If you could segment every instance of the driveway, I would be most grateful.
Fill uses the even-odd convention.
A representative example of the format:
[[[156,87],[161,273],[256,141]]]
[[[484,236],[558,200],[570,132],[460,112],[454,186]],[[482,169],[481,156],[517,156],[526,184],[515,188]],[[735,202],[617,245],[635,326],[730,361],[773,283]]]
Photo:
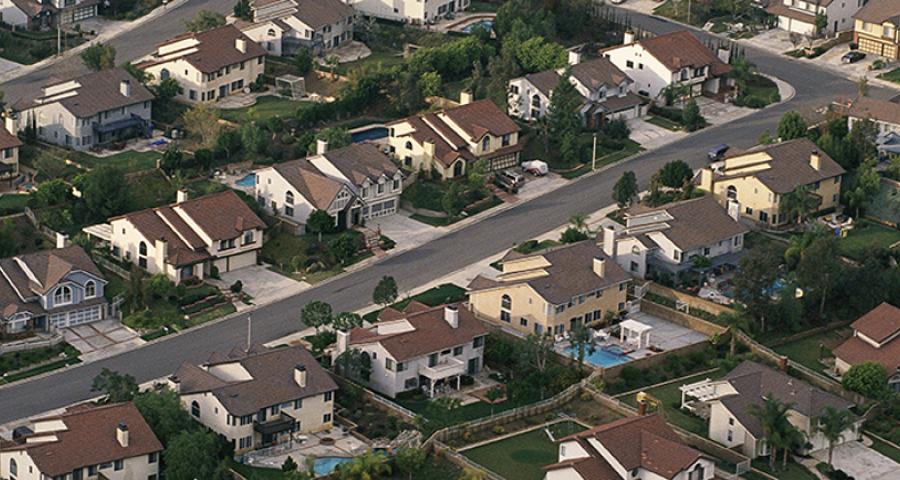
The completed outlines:
[[[145,343],[135,331],[115,320],[109,319],[67,328],[62,331],[65,341],[81,352],[81,360],[88,361],[108,357],[139,346]]]
[[[367,220],[367,227],[376,230],[380,229],[381,233],[396,242],[394,250],[401,251],[410,249],[428,242],[445,233],[446,229],[432,226],[409,218],[411,213],[405,210],[399,210],[393,215]],[[393,250],[388,253],[394,254]]]
[[[221,274],[221,280],[208,279],[209,282],[225,290],[240,279],[243,286],[243,291],[252,297],[251,302],[258,305],[268,304],[297,294],[309,288],[310,284],[292,279],[272,271],[261,265],[254,265]],[[239,310],[250,308],[240,302],[234,303]]]
[[[628,125],[631,131],[630,138],[639,143],[645,150],[652,150],[686,137],[688,133],[681,131],[673,131],[650,123],[640,118],[628,120]]]
[[[889,458],[855,440],[835,447],[833,453],[833,465],[837,468],[842,470],[854,478],[870,480],[900,480],[900,465]],[[827,461],[827,449],[812,453],[814,457],[821,461]]]
[[[751,38],[739,40],[739,43],[750,45],[754,47],[763,49],[773,53],[781,54],[790,51],[795,50],[804,44],[802,42],[796,46],[792,41],[790,34],[784,30],[774,28],[763,32]]]
[[[756,112],[756,110],[749,108],[736,106],[730,103],[722,103],[706,97],[696,97],[696,101],[700,109],[701,115],[712,125],[718,125],[734,121]]]

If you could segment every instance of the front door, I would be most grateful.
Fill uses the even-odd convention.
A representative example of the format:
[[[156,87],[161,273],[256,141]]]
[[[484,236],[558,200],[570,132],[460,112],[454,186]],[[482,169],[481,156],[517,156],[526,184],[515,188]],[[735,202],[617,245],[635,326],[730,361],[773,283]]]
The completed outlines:
[[[351,222],[353,225],[357,225],[361,223],[361,211],[360,207],[354,207],[351,211]]]
[[[219,92],[218,96],[219,98],[224,97],[228,95],[228,85],[223,85],[219,87]]]
[[[479,360],[476,356],[476,358],[469,359],[467,369],[467,374],[471,376],[477,374],[480,370]]]
[[[462,175],[463,167],[463,163],[462,161],[458,161],[454,164],[453,171],[453,176],[454,178],[459,177]]]

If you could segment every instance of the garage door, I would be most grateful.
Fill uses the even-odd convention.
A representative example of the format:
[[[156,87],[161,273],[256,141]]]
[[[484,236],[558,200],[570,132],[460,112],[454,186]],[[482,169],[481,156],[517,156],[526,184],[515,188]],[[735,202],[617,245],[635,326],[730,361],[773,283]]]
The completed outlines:
[[[231,271],[235,270],[256,264],[256,250],[249,252],[233,256],[227,259],[227,271]]]
[[[90,308],[59,314],[51,315],[49,322],[50,329],[55,329],[71,327],[100,320],[102,319],[102,306],[98,305]]]

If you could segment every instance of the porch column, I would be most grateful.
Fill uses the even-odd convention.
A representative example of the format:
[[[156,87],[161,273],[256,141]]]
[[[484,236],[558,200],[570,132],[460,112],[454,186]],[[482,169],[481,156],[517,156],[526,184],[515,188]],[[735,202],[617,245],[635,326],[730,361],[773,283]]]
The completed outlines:
[[[434,398],[434,390],[435,382],[432,378],[429,383],[430,383],[430,398]]]
[[[461,375],[457,375],[457,390],[460,390],[461,386]]]

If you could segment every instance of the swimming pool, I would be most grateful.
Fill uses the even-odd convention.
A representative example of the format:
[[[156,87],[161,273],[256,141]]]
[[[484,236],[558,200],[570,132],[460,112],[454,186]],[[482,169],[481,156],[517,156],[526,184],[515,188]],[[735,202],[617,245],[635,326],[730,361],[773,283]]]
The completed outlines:
[[[483,28],[489,32],[492,31],[493,26],[494,22],[492,19],[488,19],[472,23],[464,27],[463,27],[462,31],[466,33],[472,33],[477,26]]]
[[[628,362],[632,359],[618,347],[614,346],[597,347],[592,354],[589,350],[585,352],[585,361],[593,365],[603,367],[610,367]],[[577,352],[575,348],[571,346],[565,349],[566,353],[573,358],[577,358]]]
[[[255,187],[256,183],[256,173],[251,173],[234,182],[237,186],[250,188]]]
[[[362,129],[351,133],[351,139],[353,143],[357,143],[368,140],[374,140],[387,137],[389,133],[387,127],[375,126],[374,127]]]
[[[340,464],[352,461],[352,458],[344,457],[321,457],[316,459],[314,465],[314,471],[317,476],[323,476],[328,475]]]

